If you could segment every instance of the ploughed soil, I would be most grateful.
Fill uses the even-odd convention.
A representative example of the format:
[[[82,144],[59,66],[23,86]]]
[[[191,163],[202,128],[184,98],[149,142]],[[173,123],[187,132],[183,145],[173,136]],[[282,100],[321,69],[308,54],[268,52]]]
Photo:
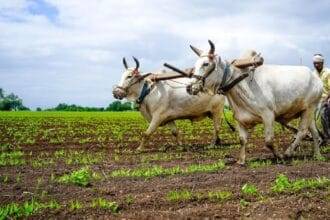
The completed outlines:
[[[330,178],[330,151],[323,152],[326,161],[317,161],[310,157],[312,153],[311,142],[307,141],[297,150],[297,157],[281,161],[273,160],[270,151],[264,148],[262,137],[252,137],[247,148],[247,161],[255,160],[260,161],[272,160],[271,164],[263,167],[253,168],[246,166],[240,166],[235,163],[239,150],[237,139],[223,139],[223,145],[210,150],[206,143],[211,141],[211,135],[206,133],[204,139],[194,142],[186,141],[185,145],[181,146],[174,144],[169,135],[164,135],[159,132],[150,140],[148,151],[140,153],[135,152],[138,142],[129,142],[125,148],[119,143],[114,143],[101,147],[97,147],[93,144],[69,145],[64,144],[54,145],[42,143],[36,143],[32,146],[20,148],[25,154],[26,165],[0,167],[1,176],[6,175],[10,178],[6,182],[0,181],[0,204],[6,204],[12,202],[22,203],[32,198],[36,198],[40,201],[56,200],[62,207],[57,210],[45,210],[29,217],[33,219],[242,219],[330,219],[330,194],[329,187],[324,189],[310,189],[297,192],[291,192],[280,194],[272,193],[270,189],[276,177],[280,172],[286,175],[291,179],[325,177]],[[61,149],[68,150],[81,150],[88,154],[102,153],[105,157],[97,163],[89,165],[91,169],[102,176],[102,180],[96,180],[86,187],[60,183],[53,179],[85,166],[77,164],[67,164],[62,160],[55,160],[54,164],[35,167],[30,163],[38,158],[44,161],[54,159],[53,153]],[[160,176],[147,179],[125,177],[113,178],[108,175],[111,171],[122,168],[129,168],[133,169],[142,166],[161,165],[165,167],[184,166],[195,163],[207,164],[220,159],[224,160],[227,168],[211,173],[198,173],[182,175]],[[205,199],[194,199],[186,201],[171,202],[166,199],[166,194],[172,190],[188,189],[194,192],[225,191],[230,191],[234,194],[229,200],[216,202]],[[70,201],[77,200],[83,204],[89,204],[95,198],[104,198],[119,203],[119,212],[115,214],[103,209],[87,207],[75,210],[69,208]],[[242,196],[241,187],[246,183],[255,184],[262,196],[246,197]],[[282,152],[290,144],[292,135],[286,131],[276,136],[276,144],[282,146],[278,149]],[[161,159],[165,154],[181,156],[168,159]],[[141,160],[155,155],[163,155],[157,159]],[[218,156],[222,151],[224,156]]]

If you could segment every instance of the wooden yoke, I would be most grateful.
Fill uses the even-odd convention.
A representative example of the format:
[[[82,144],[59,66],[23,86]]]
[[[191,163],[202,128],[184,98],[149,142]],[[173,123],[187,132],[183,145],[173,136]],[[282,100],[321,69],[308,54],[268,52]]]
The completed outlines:
[[[252,66],[257,67],[262,65],[264,61],[263,57],[259,56],[261,55],[257,55],[249,59],[237,59],[233,60],[231,64],[232,64],[236,67],[242,69]]]
[[[165,80],[169,80],[174,79],[188,77],[179,73],[173,72],[166,72],[166,71],[159,74],[151,74],[145,79],[155,82]],[[190,75],[192,75],[194,69],[192,68],[188,68],[183,71],[187,73]]]

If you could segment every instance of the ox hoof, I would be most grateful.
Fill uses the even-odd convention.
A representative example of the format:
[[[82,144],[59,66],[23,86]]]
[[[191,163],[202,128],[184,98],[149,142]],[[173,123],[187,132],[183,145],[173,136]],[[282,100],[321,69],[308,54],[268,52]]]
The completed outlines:
[[[237,161],[237,165],[244,167],[246,166],[245,161],[239,160]]]

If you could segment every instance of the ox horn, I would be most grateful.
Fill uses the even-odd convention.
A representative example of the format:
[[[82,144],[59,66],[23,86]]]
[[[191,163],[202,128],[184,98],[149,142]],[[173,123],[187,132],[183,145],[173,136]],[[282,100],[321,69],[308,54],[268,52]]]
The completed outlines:
[[[191,45],[190,44],[190,48],[199,56],[202,56],[200,55],[204,52],[203,51]]]
[[[138,60],[138,59],[133,56],[133,58],[136,64],[135,70],[138,70],[140,66],[140,64]]]
[[[122,59],[123,63],[124,66],[126,70],[127,68],[128,70],[128,67],[125,57],[123,57],[123,61]]]
[[[215,47],[214,43],[210,40],[208,40],[208,42],[210,46],[209,54],[213,55],[215,51]]]

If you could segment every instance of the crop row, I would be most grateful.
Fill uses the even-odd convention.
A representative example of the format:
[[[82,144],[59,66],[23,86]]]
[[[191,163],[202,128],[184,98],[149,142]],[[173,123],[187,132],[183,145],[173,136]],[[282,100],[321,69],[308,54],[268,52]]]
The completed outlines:
[[[117,113],[105,112],[101,113],[93,112],[85,113],[78,112],[74,113],[68,112],[0,112],[0,146],[2,150],[31,146],[66,145],[96,145],[104,147],[110,144],[126,146],[140,141],[141,133],[145,131],[148,125],[138,112],[125,112]],[[212,134],[213,126],[211,120],[205,120],[192,124],[187,120],[180,120],[177,124],[182,134],[183,140],[190,143],[198,142],[201,143],[209,142],[212,138]],[[229,130],[227,125],[224,122],[221,131],[221,139],[238,142],[238,137],[236,133]],[[159,129],[155,134],[162,134],[162,138],[167,142],[173,139],[171,135],[170,129],[165,126]],[[255,130],[254,136],[262,135],[262,126],[258,126]],[[231,112],[227,111],[227,118],[233,123]],[[275,129],[277,134],[281,132],[281,128],[278,124]],[[205,141],[205,134],[207,138]]]

